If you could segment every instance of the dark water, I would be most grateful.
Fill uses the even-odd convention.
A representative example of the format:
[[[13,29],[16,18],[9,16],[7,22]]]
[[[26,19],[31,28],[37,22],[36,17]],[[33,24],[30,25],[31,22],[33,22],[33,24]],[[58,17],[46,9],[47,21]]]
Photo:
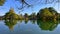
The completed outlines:
[[[28,21],[22,20],[23,21],[19,20],[20,21],[15,20],[11,21],[5,20],[0,20],[0,34],[60,34],[60,25],[58,21],[53,21],[55,22],[50,21],[46,21],[34,20],[30,20]]]

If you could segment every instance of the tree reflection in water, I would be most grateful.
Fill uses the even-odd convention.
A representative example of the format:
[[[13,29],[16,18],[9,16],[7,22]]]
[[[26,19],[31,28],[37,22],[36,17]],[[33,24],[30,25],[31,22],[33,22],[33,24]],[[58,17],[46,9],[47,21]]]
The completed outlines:
[[[29,23],[28,22],[28,20],[24,20],[25,24]]]
[[[35,24],[36,20],[30,20],[32,24]]]
[[[14,25],[18,24],[17,23],[17,20],[5,20],[5,25],[8,26],[11,31],[13,31],[14,27]]]
[[[58,25],[58,21],[41,21],[41,20],[37,20],[37,22],[36,21],[37,24],[41,28],[41,30],[49,30],[49,31],[53,31],[57,26]],[[8,26],[11,31],[13,31],[14,28],[14,25],[16,25],[17,24],[17,20],[5,20],[5,25]],[[35,22],[36,20],[30,20],[32,24],[35,24]],[[26,20],[23,22],[26,24],[28,23],[28,20]],[[19,22],[22,23],[23,20]],[[20,24],[19,24],[20,25]],[[19,27],[20,27],[20,26]]]
[[[37,20],[37,22],[38,26],[42,29],[40,30],[47,30],[52,31],[57,27],[58,23],[57,21],[43,21]]]

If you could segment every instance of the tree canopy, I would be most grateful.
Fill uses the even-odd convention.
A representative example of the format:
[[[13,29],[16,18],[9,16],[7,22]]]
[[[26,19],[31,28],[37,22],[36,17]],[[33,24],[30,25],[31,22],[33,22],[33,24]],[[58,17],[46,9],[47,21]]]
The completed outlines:
[[[5,2],[7,0],[0,0],[0,6],[2,6]]]
[[[45,18],[43,19],[47,18],[47,19],[58,18],[56,16],[59,14],[57,12],[54,8],[50,7],[49,8],[45,8],[40,10],[37,14],[38,19],[41,18]]]
[[[5,19],[18,19],[18,15],[16,13],[15,15],[14,9],[10,8],[12,9],[8,10],[10,11],[5,14]]]

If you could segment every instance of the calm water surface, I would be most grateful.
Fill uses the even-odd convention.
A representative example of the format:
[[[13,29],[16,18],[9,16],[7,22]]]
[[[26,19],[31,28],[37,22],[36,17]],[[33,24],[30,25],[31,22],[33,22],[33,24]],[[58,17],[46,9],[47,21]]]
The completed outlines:
[[[39,21],[36,20],[31,20],[27,21],[23,20],[21,21],[13,20],[15,21],[10,21],[6,20],[8,21],[2,20],[0,20],[0,34],[60,34],[60,24],[57,22],[51,22],[47,21],[49,22],[45,22],[38,20]]]

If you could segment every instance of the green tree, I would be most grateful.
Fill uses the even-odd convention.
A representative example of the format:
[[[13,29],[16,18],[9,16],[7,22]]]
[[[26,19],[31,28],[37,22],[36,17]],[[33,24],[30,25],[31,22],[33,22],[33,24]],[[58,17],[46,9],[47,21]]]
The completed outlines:
[[[58,19],[58,14],[56,10],[52,7],[50,7],[48,8],[51,13],[52,13],[53,17],[51,17],[55,20]]]
[[[15,13],[13,8],[12,8],[9,10],[10,11],[5,14],[5,19],[12,19],[10,20],[14,19],[18,19],[18,15],[16,14]]]
[[[45,9],[41,9],[37,15],[38,19],[40,18],[45,19],[49,17],[53,16],[49,10],[47,9],[49,8],[43,8]]]
[[[45,19],[49,20],[47,19],[51,20],[53,19],[54,20],[58,19],[57,18],[58,13],[57,12],[53,7],[48,7],[50,8],[45,8],[40,10],[37,14],[37,18],[40,19],[47,20]]]
[[[27,17],[29,17],[27,13],[25,13],[24,18],[26,20],[30,19]]]
[[[29,17],[30,20],[36,20],[37,18],[36,17],[36,13],[32,13]]]
[[[49,12],[48,8],[46,8],[42,11],[41,12],[40,14],[44,16],[51,16],[53,15]]]
[[[23,20],[24,18],[22,14],[18,15],[19,20]]]
[[[7,0],[0,0],[0,6],[2,6],[5,2]]]

